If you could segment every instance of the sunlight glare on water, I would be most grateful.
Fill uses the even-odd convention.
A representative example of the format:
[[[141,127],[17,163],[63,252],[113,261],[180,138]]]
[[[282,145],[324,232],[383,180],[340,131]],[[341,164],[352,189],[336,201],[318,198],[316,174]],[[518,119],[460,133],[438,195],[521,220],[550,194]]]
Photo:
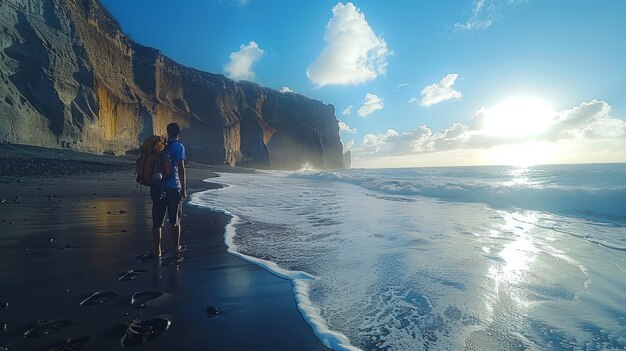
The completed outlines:
[[[339,350],[355,348],[366,350],[429,350],[471,349],[476,350],[613,349],[626,347],[626,273],[626,216],[623,211],[625,187],[621,169],[608,168],[594,177],[595,183],[580,184],[588,168],[529,168],[468,168],[393,170],[347,170],[339,172],[273,172],[258,174],[223,174],[218,180],[232,186],[194,195],[193,203],[216,209],[225,209],[238,217],[232,239],[239,252],[277,264],[280,269],[308,274],[313,278],[297,290],[311,305],[304,311],[323,323],[312,327],[332,331],[349,342],[334,347]]]

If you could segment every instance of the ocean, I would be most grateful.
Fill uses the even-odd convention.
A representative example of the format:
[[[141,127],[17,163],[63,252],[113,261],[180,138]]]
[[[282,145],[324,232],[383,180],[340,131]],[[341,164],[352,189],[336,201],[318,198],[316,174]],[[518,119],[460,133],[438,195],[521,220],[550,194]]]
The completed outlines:
[[[256,174],[224,173],[210,181],[222,183],[227,187],[193,194],[191,204],[229,213],[233,217],[224,235],[229,252],[262,266],[281,277],[292,280],[298,308],[323,344],[335,350],[622,350],[626,348],[626,164],[536,166],[524,168],[502,166],[394,169],[352,169],[336,171],[305,170],[297,172],[260,171]]]

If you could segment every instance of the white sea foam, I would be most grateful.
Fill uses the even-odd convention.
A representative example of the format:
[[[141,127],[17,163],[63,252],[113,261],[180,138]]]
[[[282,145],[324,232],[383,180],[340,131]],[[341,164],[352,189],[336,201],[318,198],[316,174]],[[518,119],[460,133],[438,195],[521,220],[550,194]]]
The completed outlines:
[[[226,209],[233,218],[225,233],[225,241],[231,253],[262,266],[277,275],[292,281],[299,310],[325,345],[337,350],[366,349],[370,350],[529,349],[609,349],[626,347],[626,305],[624,268],[626,260],[626,219],[620,219],[622,198],[616,198],[608,189],[621,189],[626,186],[622,170],[597,174],[591,179],[584,178],[591,170],[565,168],[546,171],[509,172],[508,179],[501,169],[367,170],[349,170],[334,172],[265,172],[261,174],[223,174],[218,181],[232,186],[192,195],[192,202],[203,207]],[[549,206],[539,209],[540,199],[531,199],[547,187],[586,189],[559,201],[573,201],[580,195],[588,202],[619,207],[611,212],[595,205],[593,214],[581,212],[579,207],[558,203],[554,197],[546,196]],[[532,187],[540,189],[526,199],[509,199],[533,193]],[[518,191],[504,191],[508,187],[521,187]],[[437,190],[424,193],[424,188]]]
[[[334,350],[343,351],[360,351],[362,350],[351,345],[349,340],[344,334],[331,330],[324,319],[320,316],[319,311],[311,302],[309,295],[310,287],[310,281],[317,279],[313,276],[303,271],[292,271],[282,268],[275,263],[270,261],[244,254],[238,251],[234,238],[236,231],[236,226],[239,221],[238,217],[225,209],[211,208],[214,211],[223,213],[231,217],[231,219],[225,228],[224,239],[228,252],[247,261],[260,266],[264,268],[273,274],[281,278],[291,280],[298,309],[307,323],[311,326],[315,334],[318,338],[325,346]],[[202,206],[203,202],[193,193],[190,202],[194,206]]]

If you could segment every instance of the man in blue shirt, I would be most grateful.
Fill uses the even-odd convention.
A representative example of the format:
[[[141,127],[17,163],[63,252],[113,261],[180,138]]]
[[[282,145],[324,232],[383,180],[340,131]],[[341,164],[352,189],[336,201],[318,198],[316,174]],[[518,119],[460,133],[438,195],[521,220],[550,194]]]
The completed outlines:
[[[151,198],[153,202],[152,213],[153,221],[152,232],[155,249],[155,256],[161,257],[161,233],[166,211],[172,227],[172,235],[177,253],[182,250],[180,243],[180,219],[182,211],[182,205],[187,195],[186,193],[185,152],[185,147],[178,139],[180,132],[180,126],[176,123],[171,123],[167,126],[168,140],[168,147],[170,152],[171,160],[172,176],[164,182],[164,188],[158,187],[151,187],[150,192]]]

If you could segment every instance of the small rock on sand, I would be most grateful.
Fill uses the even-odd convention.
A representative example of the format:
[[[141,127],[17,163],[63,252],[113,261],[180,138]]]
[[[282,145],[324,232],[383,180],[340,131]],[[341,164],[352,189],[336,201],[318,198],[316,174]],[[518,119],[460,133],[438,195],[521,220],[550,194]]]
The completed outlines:
[[[209,316],[211,317],[216,316],[220,313],[219,312],[216,308],[212,306],[208,306],[205,310],[205,313]]]

